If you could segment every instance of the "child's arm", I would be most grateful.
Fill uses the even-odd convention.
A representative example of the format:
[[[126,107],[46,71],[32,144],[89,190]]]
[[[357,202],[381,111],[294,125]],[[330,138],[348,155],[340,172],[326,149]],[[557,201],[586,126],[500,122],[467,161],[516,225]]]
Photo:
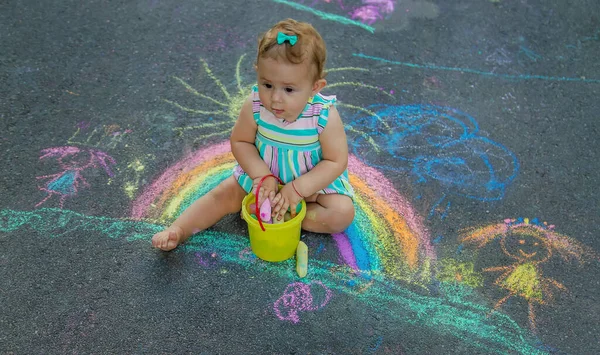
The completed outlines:
[[[254,144],[258,127],[254,119],[252,109],[252,97],[249,97],[244,103],[231,134],[230,140],[232,152],[236,160],[244,171],[253,179],[271,174],[270,169],[260,156]],[[278,185],[276,179],[268,178],[263,183],[264,190],[262,190],[267,192],[267,196],[272,200],[277,192]],[[263,197],[259,192],[259,204],[263,201]]]
[[[323,159],[309,172],[296,179],[294,185],[302,196],[310,196],[320,190],[325,188],[337,178],[346,170],[348,162],[348,146],[343,124],[336,108],[331,105],[327,124],[319,137],[322,149]]]

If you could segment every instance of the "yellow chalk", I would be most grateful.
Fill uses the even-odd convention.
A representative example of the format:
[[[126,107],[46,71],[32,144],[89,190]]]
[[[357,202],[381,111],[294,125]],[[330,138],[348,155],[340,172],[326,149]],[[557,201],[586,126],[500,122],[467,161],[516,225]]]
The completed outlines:
[[[300,278],[305,277],[307,273],[308,259],[308,247],[304,242],[300,241],[298,244],[296,252],[296,270]]]

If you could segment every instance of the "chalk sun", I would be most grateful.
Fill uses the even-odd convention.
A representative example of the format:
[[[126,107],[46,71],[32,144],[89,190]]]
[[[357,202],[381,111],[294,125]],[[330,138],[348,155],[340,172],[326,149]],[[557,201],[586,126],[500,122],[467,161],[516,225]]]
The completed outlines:
[[[207,109],[201,109],[185,106],[175,101],[164,99],[164,101],[183,111],[200,116],[209,116],[209,120],[196,125],[180,127],[172,129],[180,134],[190,131],[194,131],[195,141],[216,137],[223,138],[228,137],[241,109],[242,105],[250,93],[252,84],[244,83],[240,74],[240,69],[246,54],[240,56],[236,64],[235,77],[236,89],[230,91],[213,73],[205,59],[200,58],[205,73],[212,81],[220,93],[218,98],[198,91],[180,77],[172,77],[178,82],[190,93],[200,99],[203,106],[208,104]],[[374,90],[380,93],[393,98],[390,94],[377,87],[356,81],[344,81],[342,82],[333,82],[327,85],[327,89],[339,87],[358,87],[370,90]],[[363,112],[378,118],[377,113],[356,105],[338,102],[338,107],[342,107]],[[326,73],[332,73],[344,71],[369,71],[368,69],[352,67],[330,68]],[[355,127],[347,126],[348,131],[363,135],[366,135]],[[204,132],[198,135],[198,131]],[[386,126],[386,122],[381,122]]]

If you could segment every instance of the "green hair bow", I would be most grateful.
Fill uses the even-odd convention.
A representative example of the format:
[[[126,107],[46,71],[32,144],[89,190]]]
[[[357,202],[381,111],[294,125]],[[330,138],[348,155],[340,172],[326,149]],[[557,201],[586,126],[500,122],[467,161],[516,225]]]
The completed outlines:
[[[298,37],[295,35],[288,35],[282,32],[278,32],[277,39],[277,43],[280,45],[288,41],[292,47],[293,46],[297,43]]]

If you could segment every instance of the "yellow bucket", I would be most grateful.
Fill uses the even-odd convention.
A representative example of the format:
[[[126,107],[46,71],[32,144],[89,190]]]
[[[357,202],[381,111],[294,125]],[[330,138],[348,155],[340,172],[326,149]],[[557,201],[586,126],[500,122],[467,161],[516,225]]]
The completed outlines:
[[[263,221],[264,231],[261,228],[257,220],[252,217],[249,212],[249,205],[255,203],[255,195],[250,193],[243,199],[242,206],[242,218],[247,221],[251,247],[255,255],[261,259],[271,262],[276,262],[285,260],[291,258],[295,254],[300,238],[302,222],[306,214],[306,204],[304,200],[301,201],[301,209],[294,218],[282,223],[274,224],[270,224]]]

